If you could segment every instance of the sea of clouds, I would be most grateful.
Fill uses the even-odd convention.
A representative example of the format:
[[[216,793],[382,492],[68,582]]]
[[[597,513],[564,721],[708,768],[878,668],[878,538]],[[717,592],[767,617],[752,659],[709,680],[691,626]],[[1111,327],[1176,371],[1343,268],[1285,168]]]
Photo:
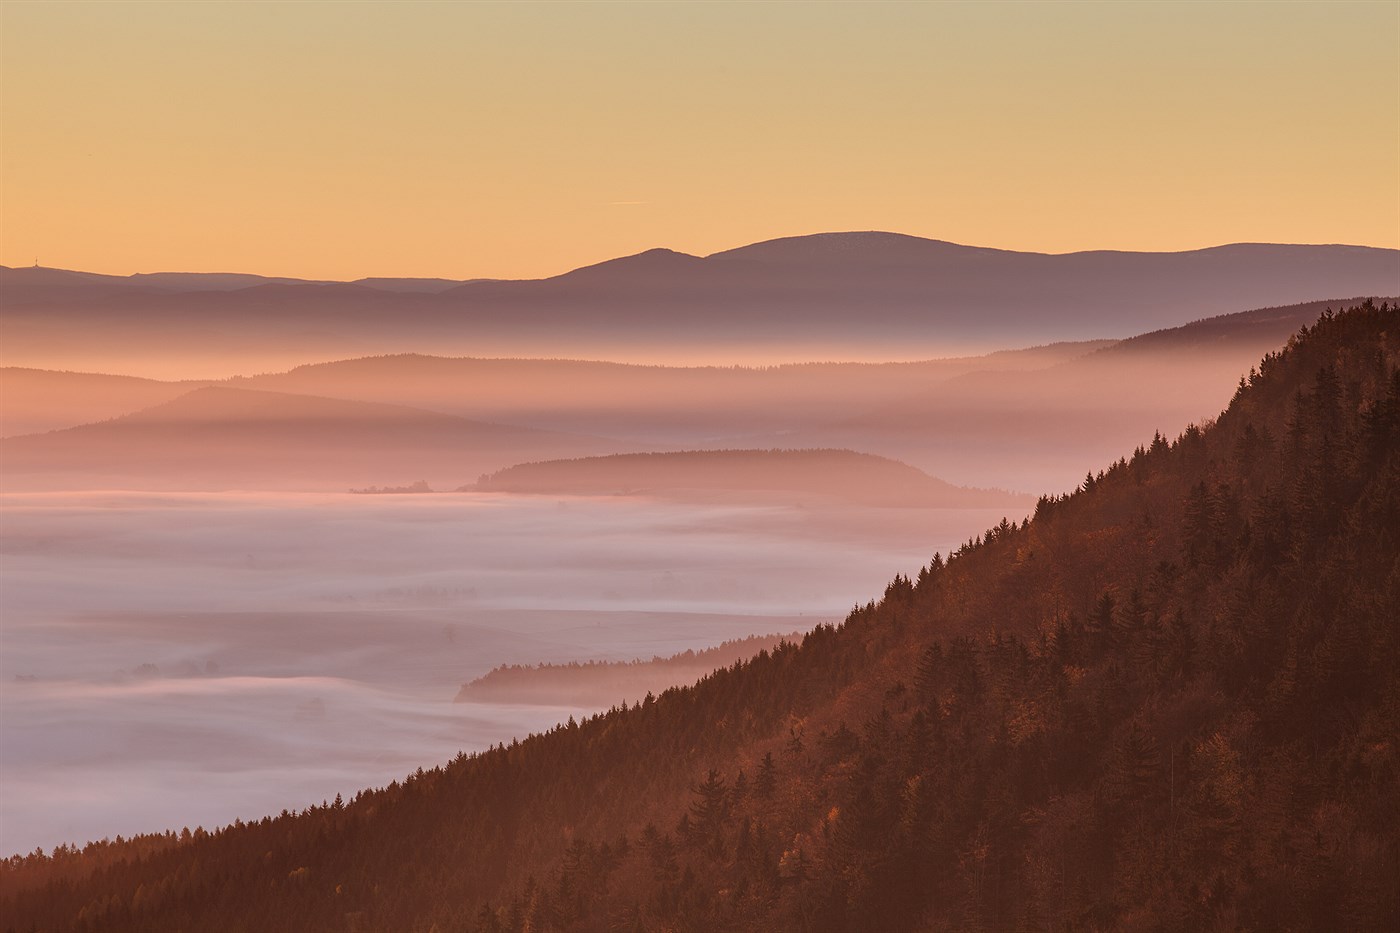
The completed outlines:
[[[557,723],[589,709],[451,702],[459,685],[499,664],[662,656],[752,634],[798,630],[841,618],[854,603],[876,598],[894,573],[909,573],[1002,518],[990,510],[865,509],[831,503],[773,506],[677,503],[623,498],[558,498],[471,494],[373,496],[246,493],[55,493],[3,495],[0,555],[0,852],[9,853],[136,832],[212,826],[319,803]]]

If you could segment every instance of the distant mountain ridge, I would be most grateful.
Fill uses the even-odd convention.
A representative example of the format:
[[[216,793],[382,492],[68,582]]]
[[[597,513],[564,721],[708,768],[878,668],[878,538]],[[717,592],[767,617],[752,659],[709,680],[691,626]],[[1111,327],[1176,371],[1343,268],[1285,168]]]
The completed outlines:
[[[855,232],[781,238],[699,257],[656,248],[535,280],[362,279],[352,283],[169,274],[124,278],[45,269],[0,268],[0,301],[7,332],[7,363],[51,367],[59,352],[110,356],[161,347],[167,353],[197,358],[218,341],[227,357],[235,347],[262,354],[290,342],[319,354],[416,351],[466,355],[603,356],[673,361],[681,352],[719,358],[734,352],[820,358],[820,346],[870,358],[897,350],[917,356],[946,355],[950,347],[975,348],[1131,335],[1244,308],[1400,292],[1400,251],[1360,246],[1237,244],[1173,253],[1094,251],[1051,255],[974,247],[889,233]]]
[[[612,448],[562,449],[558,457],[646,450],[844,448],[897,459],[957,485],[1043,491],[1067,489],[1080,479],[1079,467],[1150,438],[1154,430],[1172,433],[1219,410],[1253,362],[1336,302],[1317,302],[1221,315],[1123,340],[1061,343],[979,356],[890,363],[803,363],[769,367],[667,366],[561,359],[519,359],[396,354],[361,356],[228,380],[175,382],[11,367],[0,368],[0,432],[13,437],[110,419],[165,402],[204,385],[358,402],[384,403],[482,422],[611,440]],[[385,474],[352,476],[333,488],[396,485],[421,476],[406,464]],[[454,488],[475,473],[465,466],[432,475],[436,488]],[[496,469],[538,456],[532,452],[486,463],[477,469]],[[370,431],[363,442],[372,447],[379,436]]]
[[[43,266],[0,266],[7,285],[33,279],[36,283],[55,284],[68,281],[119,287],[123,285],[166,291],[227,291],[269,284],[348,284],[393,291],[430,292],[488,284],[494,285],[548,281],[621,270],[670,271],[715,263],[798,264],[912,266],[943,266],[972,261],[990,262],[1015,257],[1037,257],[1045,262],[1074,260],[1085,261],[1092,257],[1224,256],[1259,251],[1291,251],[1299,255],[1320,251],[1345,251],[1395,254],[1393,249],[1350,244],[1288,244],[1241,242],[1177,251],[1150,251],[1099,249],[1054,253],[975,246],[887,231],[845,231],[781,237],[701,255],[660,247],[591,263],[548,276],[524,279],[368,276],[352,280],[341,280],[228,272],[165,272],[135,273],[125,276]]]

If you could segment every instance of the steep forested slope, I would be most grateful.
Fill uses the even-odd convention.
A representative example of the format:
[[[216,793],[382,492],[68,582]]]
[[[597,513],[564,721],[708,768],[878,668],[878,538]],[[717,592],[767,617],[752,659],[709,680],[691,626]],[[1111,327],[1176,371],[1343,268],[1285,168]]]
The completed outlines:
[[[767,930],[1118,929],[1391,929],[1399,914],[1400,831],[1395,816],[1400,774],[1400,312],[1368,306],[1324,317],[1250,375],[1218,422],[1145,447],[1086,480],[1072,495],[1042,499],[1032,522],[1001,525],[853,611],[846,622],[659,697],[419,774],[354,800],[189,837],[168,835],[8,861],[2,917],[17,929]]]

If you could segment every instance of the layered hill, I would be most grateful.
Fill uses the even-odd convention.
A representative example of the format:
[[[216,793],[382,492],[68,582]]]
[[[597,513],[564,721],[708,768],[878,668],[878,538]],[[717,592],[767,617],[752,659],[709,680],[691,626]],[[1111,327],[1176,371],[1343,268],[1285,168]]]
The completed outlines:
[[[479,420],[519,423],[550,429],[588,432],[605,425],[605,433],[642,437],[735,434],[789,428],[801,420],[857,413],[879,402],[901,397],[949,377],[976,371],[1013,371],[1048,367],[1114,343],[1102,339],[1004,351],[979,356],[896,363],[809,363],[767,367],[657,366],[563,359],[500,359],[412,354],[382,355],[296,366],[288,371],[236,377],[212,382],[167,381],[94,373],[0,367],[0,431],[13,435],[67,427],[126,414],[206,385],[404,405]]]
[[[611,449],[611,441],[475,421],[403,406],[209,386],[131,414],[94,424],[0,440],[0,464],[6,489],[91,488],[172,489],[267,488],[345,491],[348,486],[368,486],[405,478],[422,478],[445,485],[469,469],[491,470],[528,457],[593,453]]]
[[[1065,343],[965,357],[890,363],[813,362],[772,366],[662,366],[576,360],[452,358],[414,354],[372,357],[296,367],[290,371],[234,380],[229,384],[253,388],[395,402],[472,417],[507,418],[546,427],[597,422],[624,434],[658,434],[671,424],[691,434],[739,433],[786,427],[833,412],[855,413],[882,400],[897,398],[939,381],[974,371],[1016,371],[1049,367],[1112,344],[1110,340]]]
[[[1043,367],[1013,371],[975,371],[956,375],[900,398],[787,435],[783,440],[791,446],[841,446],[874,452],[914,464],[952,482],[1047,490],[1067,489],[1082,478],[1083,464],[1114,458],[1123,448],[1137,444],[1146,425],[1171,433],[1215,415],[1228,401],[1232,390],[1263,354],[1336,303],[1317,302],[1224,315],[1138,336]]]
[[[954,486],[898,461],[848,450],[826,449],[774,449],[766,450],[723,450],[614,454],[605,456],[518,464],[481,477],[471,490],[534,494],[679,496],[689,497],[731,494],[739,496],[775,493],[829,497],[875,506],[972,508],[1029,506],[1034,498],[1000,490],[974,489]]]
[[[1336,245],[1238,244],[1178,253],[1085,252],[1053,255],[978,248],[887,233],[854,231],[783,239],[700,257],[657,249],[534,281],[469,281],[438,290],[439,283],[335,283],[264,281],[245,287],[213,289],[166,275],[159,285],[40,269],[0,269],[7,364],[37,366],[93,362],[149,358],[153,352],[201,368],[237,361],[284,359],[287,348],[314,357],[357,355],[356,350],[619,358],[677,362],[678,346],[691,358],[779,360],[908,356],[970,348],[983,351],[1025,340],[1041,342],[1125,336],[1243,307],[1400,292],[1400,251]]]
[[[81,929],[710,930],[1149,929],[1390,929],[1399,913],[1400,834],[1392,809],[1400,791],[1400,586],[1400,311],[1371,306],[1324,317],[1262,363],[1217,421],[1168,441],[1159,437],[1088,478],[1073,495],[1042,498],[1033,520],[1000,526],[888,588],[844,622],[664,695],[429,770],[347,801],[194,834],[165,834],[6,861],[1,908],[9,926]]]
[[[956,481],[1026,488],[1063,488],[1087,458],[1104,458],[1135,439],[1144,423],[1175,430],[1220,408],[1234,383],[1262,353],[1323,310],[1323,302],[1230,314],[1117,342],[1097,341],[1063,344],[970,357],[886,364],[816,363],[759,368],[646,366],[567,360],[452,358],[412,354],[369,357],[313,365],[220,383],[231,387],[406,405],[478,420],[618,438],[630,444],[697,447],[754,446],[850,447],[893,457]],[[65,427],[133,411],[200,385],[8,368],[0,371],[0,426],[7,435]]]
[[[487,422],[617,439],[611,449],[848,448],[897,459],[959,485],[1062,491],[1080,480],[1085,463],[1101,461],[1138,442],[1145,425],[1172,432],[1218,411],[1258,357],[1334,303],[1319,302],[1233,313],[1119,341],[1082,341],[973,356],[898,363],[811,363],[761,367],[656,366],[573,360],[386,355],[327,362],[215,383],[232,388],[401,405]],[[141,381],[124,377],[0,368],[0,430],[9,435],[66,427],[127,413],[181,395],[202,383]],[[398,485],[417,476],[370,478],[370,485]],[[459,484],[461,473],[443,482]]]
[[[173,400],[206,384],[197,382],[175,382],[116,375],[5,367],[0,369],[0,435],[5,437],[44,432],[112,419]]]

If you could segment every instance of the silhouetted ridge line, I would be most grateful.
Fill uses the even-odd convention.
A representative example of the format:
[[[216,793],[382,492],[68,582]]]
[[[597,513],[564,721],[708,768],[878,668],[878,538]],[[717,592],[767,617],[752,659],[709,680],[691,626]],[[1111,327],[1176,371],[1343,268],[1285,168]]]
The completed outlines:
[[[0,269],[0,304],[5,319],[7,363],[43,366],[81,356],[101,360],[171,358],[207,366],[215,346],[225,366],[234,353],[253,361],[345,357],[376,346],[495,356],[616,357],[638,360],[716,359],[741,348],[749,357],[788,360],[840,350],[852,359],[976,352],[1016,341],[1038,343],[1131,335],[1245,307],[1400,292],[1400,251],[1339,245],[1240,244],[1169,253],[1102,251],[1050,254],[997,250],[873,232],[784,238],[699,257],[659,248],[531,280],[309,282],[266,279],[189,279],[200,288],[186,291],[172,275],[153,281],[28,269]]]

